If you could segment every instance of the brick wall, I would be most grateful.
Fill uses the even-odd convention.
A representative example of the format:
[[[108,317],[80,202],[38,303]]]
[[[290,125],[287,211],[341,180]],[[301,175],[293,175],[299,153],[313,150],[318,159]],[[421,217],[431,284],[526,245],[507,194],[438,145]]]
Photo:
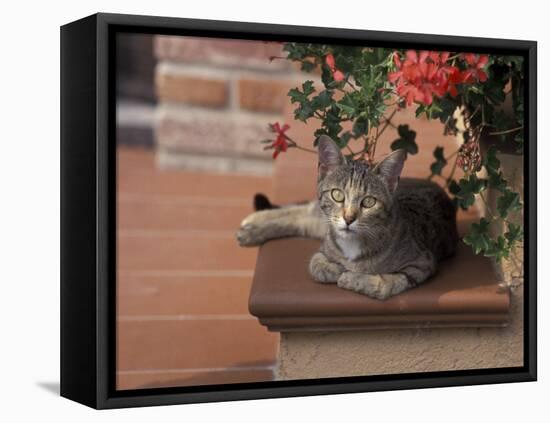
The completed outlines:
[[[158,101],[155,123],[155,134],[158,164],[164,168],[205,169],[219,171],[231,171],[261,174],[271,174],[272,162],[270,153],[262,150],[258,141],[269,137],[268,123],[283,120],[288,90],[303,81],[303,75],[287,60],[269,60],[274,56],[282,56],[281,46],[277,43],[170,36],[156,36],[154,43],[155,54],[158,60],[155,75],[155,84]]]
[[[153,81],[156,61],[153,54],[153,35],[145,34],[118,33],[116,39],[116,61],[117,65],[116,78],[117,106],[117,144],[122,145],[153,147],[153,124],[154,106],[156,99]]]

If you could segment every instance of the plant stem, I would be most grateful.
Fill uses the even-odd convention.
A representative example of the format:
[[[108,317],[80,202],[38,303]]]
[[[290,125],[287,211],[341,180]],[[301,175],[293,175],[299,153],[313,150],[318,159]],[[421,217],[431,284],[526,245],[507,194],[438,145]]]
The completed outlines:
[[[454,158],[454,161],[453,166],[449,175],[446,180],[446,184],[448,187],[453,179],[455,171],[457,166],[458,156]],[[458,154],[459,149],[458,148],[451,156],[449,156],[447,160]]]
[[[378,140],[380,135],[378,126],[375,130],[376,131],[373,139],[371,151],[369,157],[370,155],[371,160],[374,160],[375,153]]]
[[[480,108],[479,104],[474,111],[467,119],[468,122],[472,122],[471,121],[475,115],[479,112]]]
[[[493,132],[487,134],[492,136],[495,135],[502,135],[518,131],[523,129],[523,125],[518,127],[506,130]]]
[[[452,158],[457,155],[460,150],[460,148],[456,150],[453,153],[447,157],[446,160],[448,160]]]
[[[350,145],[346,145],[346,147],[352,156],[355,156],[357,154],[359,154],[355,152],[348,146]]]
[[[490,217],[493,221],[498,219],[491,210],[483,194],[483,192],[480,192],[479,195],[483,203],[484,203],[486,212],[488,213]]]
[[[368,133],[365,137],[364,147],[363,148],[362,153],[364,153],[369,154],[370,144],[370,137]],[[369,132],[370,134],[370,130],[369,128]]]
[[[377,132],[377,139],[380,137],[387,128],[387,127],[391,125],[393,128],[397,128],[396,127],[391,121],[392,118],[394,117],[398,110],[396,108],[390,115],[389,117],[383,117],[383,118],[385,121],[385,123],[381,130]]]
[[[274,61],[272,60],[281,59],[287,59],[287,57],[279,56],[270,56],[269,59],[270,62]]]
[[[302,147],[297,144],[293,144],[295,145],[289,145],[289,147],[294,148],[307,152],[315,154],[317,154],[317,151],[312,149],[307,149],[309,148]]]
[[[347,79],[346,78],[346,82],[354,91],[358,91],[356,87]]]
[[[285,134],[284,135],[285,139],[289,142],[288,147],[291,148],[295,148],[303,151],[312,153],[317,154],[317,151],[312,149],[306,148],[299,145],[292,139]]]

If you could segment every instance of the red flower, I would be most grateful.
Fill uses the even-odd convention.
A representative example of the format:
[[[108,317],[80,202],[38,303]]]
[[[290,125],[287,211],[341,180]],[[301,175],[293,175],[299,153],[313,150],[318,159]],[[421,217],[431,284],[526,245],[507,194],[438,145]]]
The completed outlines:
[[[339,70],[334,70],[333,72],[333,76],[334,80],[339,82],[345,79],[345,77],[344,73]]]
[[[271,131],[277,134],[276,139],[272,143],[270,147],[274,149],[273,156],[274,160],[278,156],[280,152],[286,152],[288,148],[287,139],[284,133],[291,127],[285,123],[281,129],[279,122],[274,123],[269,125]]]
[[[458,93],[456,85],[464,82],[464,77],[462,72],[456,67],[450,65],[448,72],[447,86],[447,90],[454,98]]]
[[[330,53],[326,55],[325,60],[325,61],[327,65],[331,70],[334,69],[335,69],[335,60],[333,54]]]
[[[448,93],[452,96],[458,95],[457,84],[472,83],[478,80],[483,83],[487,78],[487,74],[482,70],[488,61],[488,56],[462,55],[464,61],[470,66],[464,71],[460,71],[459,67],[448,64],[450,52],[420,51],[408,50],[403,60],[396,51],[393,58],[397,71],[388,73],[388,81],[396,86],[397,93],[409,106],[414,102],[426,105],[430,105],[433,101],[434,96],[441,97]]]
[[[345,79],[345,77],[344,73],[336,68],[335,61],[333,54],[329,53],[330,54],[327,54],[325,58],[325,62],[329,68],[332,73],[333,79],[336,81],[341,81]]]
[[[441,53],[435,52],[422,51],[418,53],[413,50],[408,50],[405,55],[405,60],[401,62],[401,59],[397,53],[394,54],[394,62],[398,70],[388,74],[388,82],[396,84],[397,94],[405,100],[407,105],[411,105],[414,102],[429,105],[433,102],[434,95],[439,97],[444,95],[449,87],[448,82],[448,76],[452,71],[453,67],[445,64],[450,54],[446,52]]]
[[[487,75],[483,68],[487,65],[488,61],[488,55],[476,55],[471,53],[463,54],[463,58],[469,66],[463,73],[463,78],[464,82],[469,83],[473,83],[477,81],[484,82],[487,80]]]

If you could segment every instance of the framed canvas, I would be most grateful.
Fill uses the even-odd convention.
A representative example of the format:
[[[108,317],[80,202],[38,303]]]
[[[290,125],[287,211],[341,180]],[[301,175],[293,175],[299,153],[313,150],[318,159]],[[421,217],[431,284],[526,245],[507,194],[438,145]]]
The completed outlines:
[[[526,41],[106,14],[96,14],[61,27],[61,395],[95,408],[107,408],[528,381],[536,379],[536,42]]]

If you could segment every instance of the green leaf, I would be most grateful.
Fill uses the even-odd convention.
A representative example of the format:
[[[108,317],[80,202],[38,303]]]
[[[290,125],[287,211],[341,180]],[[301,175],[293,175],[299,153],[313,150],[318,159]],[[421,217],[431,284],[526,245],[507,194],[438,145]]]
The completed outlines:
[[[438,146],[434,150],[433,155],[436,160],[436,161],[431,164],[430,169],[432,174],[437,175],[441,175],[442,170],[446,166],[447,162],[445,158],[443,153],[444,151],[443,147]]]
[[[500,234],[496,240],[490,239],[488,247],[485,249],[484,254],[487,257],[493,257],[498,263],[504,258],[508,258],[510,250],[510,248],[504,237]]]
[[[301,70],[308,73],[314,70],[316,66],[316,63],[308,60],[305,60],[301,61]]]
[[[302,102],[304,98],[303,93],[297,88],[292,88],[294,89],[290,89],[287,95],[290,97],[291,103]]]
[[[336,103],[337,107],[343,111],[345,113],[351,116],[354,115],[356,109],[348,105],[340,103]]]
[[[297,88],[290,89],[287,95],[291,98],[291,103],[302,103],[306,101],[309,101],[308,98],[315,90],[313,81],[307,79],[302,85],[302,92]]]
[[[339,117],[340,112],[338,108],[334,102],[331,107],[326,111],[323,122],[323,127],[325,128],[327,135],[328,135],[335,140],[339,138],[339,134],[342,130],[342,126],[340,125],[341,121],[340,116]]]
[[[460,192],[460,187],[457,182],[454,179],[449,183],[448,187],[451,194],[456,195]]]
[[[502,195],[497,198],[497,209],[499,214],[502,218],[506,218],[509,214],[520,209],[521,209],[520,195],[519,194],[508,189]]]
[[[504,234],[505,237],[508,241],[509,245],[513,245],[516,241],[520,241],[523,240],[523,228],[519,225],[511,223],[508,226],[508,230]]]
[[[492,145],[487,151],[483,160],[483,165],[487,171],[488,177],[488,182],[490,187],[503,192],[507,189],[507,182],[504,178],[502,173],[500,169],[500,160],[496,157],[497,149]]]
[[[436,97],[435,101],[438,105],[437,109],[433,110],[423,109],[427,116],[435,119],[439,119],[441,123],[446,124],[452,116],[457,107],[456,99],[445,97],[438,99]],[[417,113],[417,118],[419,115]]]
[[[471,227],[470,232],[463,238],[463,242],[468,245],[471,246],[475,254],[478,254],[485,251],[489,248],[490,241],[489,232],[489,225],[490,223],[487,219],[483,218],[477,223],[473,223]]]
[[[455,195],[456,202],[459,207],[466,209],[475,203],[475,194],[478,194],[487,188],[487,180],[478,178],[475,174],[471,174],[468,178],[463,178],[459,180],[458,184],[452,182],[449,187],[451,193]]]
[[[349,131],[345,131],[336,141],[337,145],[341,148],[344,148],[348,143],[351,138],[351,134]]]
[[[519,131],[518,134],[516,134],[514,138],[514,142],[516,143],[516,152],[519,154],[523,154],[524,140],[524,136],[523,131]]]
[[[504,192],[507,188],[507,181],[503,178],[502,173],[503,172],[500,172],[496,173],[489,173],[488,182],[490,187],[491,187],[502,192]]]
[[[498,173],[500,168],[500,160],[496,157],[497,151],[497,149],[493,146],[491,146],[487,151],[483,160],[483,164],[486,168],[489,174],[490,173]]]
[[[426,106],[424,104],[420,104],[416,109],[415,114],[416,118],[419,118],[422,114],[426,112]]]
[[[321,78],[322,82],[326,88],[330,88],[332,84],[336,82],[333,78],[332,73],[332,71],[325,65],[322,66]]]
[[[352,130],[354,138],[358,138],[368,133],[369,127],[369,123],[367,119],[361,118],[357,118],[359,119],[356,119]]]
[[[344,96],[340,102],[336,103],[336,106],[345,114],[350,118],[351,118],[355,117],[357,105],[356,105],[352,96],[352,95],[348,94]]]
[[[478,178],[475,174],[471,174],[468,180],[463,179],[459,182],[459,186],[460,186],[462,190],[470,192],[475,194],[479,194],[481,192],[486,189],[487,180]]]
[[[418,152],[418,147],[415,141],[416,136],[416,132],[414,130],[410,130],[408,125],[399,125],[397,130],[400,137],[393,142],[390,147],[394,151],[400,149],[404,149],[407,153],[413,155]]]
[[[313,109],[318,110],[323,110],[330,106],[332,103],[332,97],[333,93],[332,92],[327,90],[322,90],[319,95],[313,98],[311,104]]]
[[[305,122],[314,115],[314,109],[312,108],[310,103],[305,103],[305,102],[299,107],[294,110],[295,119]]]
[[[308,96],[314,92],[315,92],[314,83],[312,80],[306,80],[302,85],[302,89],[305,96]]]

